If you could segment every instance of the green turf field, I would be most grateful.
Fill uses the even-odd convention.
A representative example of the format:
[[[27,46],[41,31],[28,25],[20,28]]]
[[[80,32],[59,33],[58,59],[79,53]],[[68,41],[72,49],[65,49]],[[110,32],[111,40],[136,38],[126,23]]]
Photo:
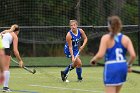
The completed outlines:
[[[70,59],[65,57],[24,57],[23,60],[25,65],[28,66],[38,67],[41,66],[66,66],[70,63],[71,63]],[[90,66],[89,62],[92,57],[93,56],[80,56],[80,57],[82,61],[83,66]],[[18,65],[13,62],[11,62],[11,66],[16,66]],[[136,62],[135,60],[134,64],[138,64],[138,60],[136,58]],[[99,61],[102,62],[103,62],[103,60]]]
[[[70,82],[69,83],[63,82],[61,81],[60,76],[60,71],[64,69],[64,67],[39,67],[34,69],[38,70],[36,74],[31,74],[23,69],[19,68],[12,68],[10,69],[11,73],[10,83],[9,87],[14,91],[11,93],[104,93],[104,86],[102,81],[102,77],[103,67],[83,67],[83,82],[77,82],[77,78],[76,75],[75,70],[71,71],[68,78]],[[140,91],[140,75],[132,73],[128,75],[127,81],[124,85],[122,90],[121,93],[139,93]],[[132,68],[139,69],[139,67],[138,67],[134,67]],[[1,87],[2,89],[2,86]]]

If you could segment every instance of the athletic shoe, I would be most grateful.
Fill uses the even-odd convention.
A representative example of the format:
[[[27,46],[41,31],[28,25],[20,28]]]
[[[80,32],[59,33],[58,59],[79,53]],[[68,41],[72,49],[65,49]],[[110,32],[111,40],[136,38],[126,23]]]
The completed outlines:
[[[3,87],[3,90],[1,91],[6,92],[13,92],[7,87]]]
[[[82,77],[77,79],[79,80],[76,82],[82,82],[83,78]]]
[[[67,77],[66,79],[66,75],[63,70],[62,72],[61,70],[61,77],[62,81],[66,81]]]

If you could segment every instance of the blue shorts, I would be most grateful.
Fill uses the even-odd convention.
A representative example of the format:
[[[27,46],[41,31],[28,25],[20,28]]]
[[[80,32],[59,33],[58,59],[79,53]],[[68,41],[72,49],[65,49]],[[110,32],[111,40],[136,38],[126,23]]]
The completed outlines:
[[[71,55],[68,48],[64,48],[64,53],[65,53],[67,58],[71,58]],[[79,56],[79,52],[78,54],[79,50],[78,49],[74,49],[76,50],[73,50],[73,53],[74,57]]]
[[[126,80],[127,74],[127,70],[128,66],[127,68],[127,62],[121,62],[119,63],[105,64],[104,73],[104,84],[107,86],[115,86],[122,85]]]

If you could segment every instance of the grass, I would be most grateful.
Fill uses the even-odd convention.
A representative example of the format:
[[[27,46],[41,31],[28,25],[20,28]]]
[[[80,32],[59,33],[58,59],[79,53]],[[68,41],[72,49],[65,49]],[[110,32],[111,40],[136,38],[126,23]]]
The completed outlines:
[[[36,67],[37,73],[35,74],[31,74],[28,72],[20,68],[12,68],[10,69],[11,73],[11,76],[9,86],[12,90],[15,90],[11,93],[104,93],[104,86],[102,81],[102,77],[103,67],[83,67],[83,82],[77,82],[77,77],[75,71],[76,70],[71,71],[69,75],[68,80],[70,81],[69,83],[63,82],[61,81],[60,76],[60,71],[65,69],[63,68],[65,67],[38,67],[37,69]],[[124,85],[121,91],[121,93],[139,93],[140,89],[140,75],[131,73],[129,74],[128,75],[127,81]],[[135,66],[135,67],[132,68],[138,69],[140,68]]]
[[[9,86],[13,91],[13,93],[104,93],[104,86],[102,77],[103,73],[103,67],[83,67],[83,78],[84,78],[83,82],[77,82],[77,76],[75,70],[71,71],[68,78],[69,82],[70,83],[62,82],[60,76],[60,71],[66,69],[63,67],[38,67],[41,66],[65,66],[69,64],[70,62],[70,60],[64,57],[24,57],[23,59],[26,66],[34,66],[37,71],[37,73],[36,74],[32,74],[28,72],[23,69],[19,68],[12,68],[10,69],[11,73],[11,77],[10,79]],[[131,73],[129,75],[128,73],[127,81],[124,85],[121,91],[121,93],[139,93],[140,89],[140,75]],[[92,57],[90,56],[81,56],[81,59],[83,63],[83,65],[89,65],[89,62]],[[11,62],[11,66],[17,66],[15,63]],[[136,66],[132,67],[135,69],[139,69],[140,67]]]
[[[65,66],[69,64],[70,63],[70,59],[65,57],[24,57],[23,59],[26,66]],[[89,65],[89,62],[91,58],[91,56],[82,56],[81,58],[83,65]],[[15,63],[11,62],[11,66],[17,66]]]
[[[70,63],[71,63],[70,59],[65,57],[24,57],[23,60],[25,65],[28,66],[34,66],[32,67],[36,66],[38,67],[41,66],[66,66]],[[90,65],[89,62],[92,57],[93,56],[82,56],[80,57],[81,59],[84,67],[85,66],[89,66]],[[18,65],[13,62],[11,62],[11,66],[16,66]],[[136,59],[135,64],[138,64],[138,62]],[[103,60],[102,60],[99,62],[103,62]]]

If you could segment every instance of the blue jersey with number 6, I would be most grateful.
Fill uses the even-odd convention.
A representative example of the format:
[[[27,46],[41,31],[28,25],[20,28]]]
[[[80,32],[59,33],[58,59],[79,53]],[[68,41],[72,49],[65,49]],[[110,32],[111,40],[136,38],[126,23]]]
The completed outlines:
[[[76,56],[78,53],[78,48],[81,37],[80,29],[77,29],[77,34],[75,35],[71,30],[69,31],[72,38],[71,41],[72,39],[72,47],[74,56]],[[67,41],[64,48],[64,52],[69,59],[71,56],[70,52],[69,51],[69,47]]]
[[[112,48],[108,48],[106,51],[105,57],[105,61],[104,76],[104,82],[106,86],[113,86],[122,85],[126,80],[127,72],[127,68],[126,55],[125,57],[127,50],[122,44],[122,40],[123,34],[120,33],[115,36],[114,37],[115,44],[114,45]]]
[[[106,52],[105,58],[105,62],[108,61],[112,61],[116,60],[117,61],[126,60],[125,54],[126,56],[127,49],[125,48],[124,47],[121,42],[122,38],[123,35],[120,33],[118,35],[114,37],[115,44],[112,48],[108,48]]]

